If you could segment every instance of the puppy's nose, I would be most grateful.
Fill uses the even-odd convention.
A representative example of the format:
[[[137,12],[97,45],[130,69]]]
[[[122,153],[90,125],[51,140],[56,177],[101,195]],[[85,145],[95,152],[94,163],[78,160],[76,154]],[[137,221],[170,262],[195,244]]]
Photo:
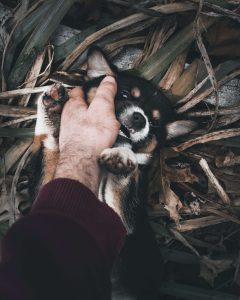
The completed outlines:
[[[146,121],[144,117],[141,113],[138,112],[134,112],[132,117],[133,127],[137,129],[141,129],[145,127],[146,123]]]

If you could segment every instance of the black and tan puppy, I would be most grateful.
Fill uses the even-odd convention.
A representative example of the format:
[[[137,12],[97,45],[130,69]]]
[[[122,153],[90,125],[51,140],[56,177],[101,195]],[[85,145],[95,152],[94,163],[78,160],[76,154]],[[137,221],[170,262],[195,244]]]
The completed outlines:
[[[98,158],[103,170],[103,174],[99,191],[99,199],[109,205],[121,218],[128,232],[128,236],[113,275],[113,299],[155,299],[160,282],[161,268],[162,262],[155,239],[149,225],[146,212],[146,189],[145,170],[153,155],[158,152],[168,139],[188,133],[195,127],[195,123],[188,121],[174,121],[174,115],[166,97],[147,80],[131,75],[126,72],[118,72],[116,68],[110,64],[100,48],[93,47],[88,54],[87,80],[83,87],[88,104],[95,97],[96,90],[104,76],[111,75],[115,77],[117,82],[117,94],[115,98],[115,107],[116,115],[122,126],[115,144],[112,148],[105,149]],[[38,108],[38,116],[35,135],[35,148],[39,148],[39,141],[43,141],[45,154],[44,175],[44,183],[48,182],[54,174],[58,155],[59,112],[61,107],[66,101],[63,91],[56,87],[56,91],[54,95],[54,88],[42,98],[39,99]],[[58,99],[59,94],[63,95]]]
[[[117,118],[122,125],[116,144],[110,149],[104,150],[99,159],[100,164],[107,170],[100,187],[99,196],[101,200],[109,204],[121,217],[129,233],[133,233],[135,227],[137,206],[140,205],[139,196],[139,175],[141,178],[141,166],[148,165],[154,153],[164,145],[167,139],[182,135],[192,130],[196,123],[189,121],[174,121],[174,115],[167,98],[147,80],[129,74],[125,72],[118,72],[113,65],[112,67],[100,49],[96,48],[92,48],[89,52],[87,74],[90,80],[84,85],[84,89],[87,101],[90,103],[94,96],[98,86],[105,75],[110,75],[115,76],[118,85],[117,92],[115,99],[115,109]]]

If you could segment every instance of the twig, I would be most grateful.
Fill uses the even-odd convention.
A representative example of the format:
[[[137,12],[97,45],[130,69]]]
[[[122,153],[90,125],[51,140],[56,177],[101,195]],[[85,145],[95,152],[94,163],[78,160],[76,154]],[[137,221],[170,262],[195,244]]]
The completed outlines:
[[[240,220],[237,218],[233,216],[229,215],[229,214],[214,208],[208,208],[207,210],[212,213],[225,218],[228,219],[233,222],[240,225]]]
[[[222,222],[226,222],[230,221],[225,219],[225,218],[218,216],[206,216],[208,217],[204,217],[192,219],[184,221],[180,221],[180,225],[177,229],[178,231],[183,232],[194,230],[211,226],[218,224],[221,224]],[[177,226],[173,226],[174,229]]]
[[[196,96],[191,100],[181,107],[177,109],[176,108],[176,113],[179,114],[183,113],[190,109],[196,105],[213,92],[213,87],[211,87],[204,91],[200,94]],[[226,76],[218,82],[218,87],[219,87],[232,79],[240,75],[240,71],[239,69],[235,71]]]
[[[105,51],[107,52],[111,52],[123,46],[130,45],[139,44],[143,44],[145,42],[146,38],[145,36],[135,36],[137,37],[125,38],[120,40],[106,45],[104,48]]]
[[[16,106],[6,105],[1,105],[0,103],[0,116],[13,117],[20,117],[33,114],[36,114],[36,110],[35,108],[25,107]]]
[[[52,86],[53,85],[50,85],[46,86],[32,88],[28,88],[13,90],[0,93],[0,99],[5,99],[20,96],[30,94],[34,94],[48,91]]]
[[[172,148],[174,151],[179,152],[180,152],[187,149],[188,148],[192,147],[193,145],[207,143],[213,141],[224,139],[240,135],[240,128],[232,128],[234,129],[229,129],[213,132],[194,139],[192,139]]]
[[[192,90],[183,98],[178,101],[175,105],[177,106],[177,105],[185,103],[189,101],[201,88],[207,81],[209,78],[209,76],[206,77]]]
[[[227,194],[224,190],[215,176],[210,169],[207,162],[203,157],[199,162],[199,164],[208,178],[211,184],[216,191],[219,196],[225,204],[229,205],[231,202],[231,201]]]
[[[29,120],[33,120],[37,118],[37,114],[35,114],[33,115],[28,116],[21,118],[20,118],[13,120],[8,121],[4,123],[0,124],[0,128],[2,128],[16,124]]]
[[[118,4],[127,7],[132,8],[138,11],[153,17],[162,17],[163,15],[162,13],[155,11],[152,9],[140,7],[140,6],[135,4],[126,2],[127,1],[117,0],[104,0],[107,2]]]
[[[215,11],[216,11],[221,15],[226,16],[233,19],[234,20],[240,22],[240,18],[239,14],[235,13],[235,12],[225,8],[221,7],[218,5],[204,1],[203,5],[208,7]],[[190,0],[190,1],[195,3],[199,3],[200,0]],[[238,3],[239,5],[239,2]]]
[[[240,113],[240,105],[235,105],[237,106],[230,106],[225,108],[219,109],[218,114],[219,116],[228,115],[236,114]],[[209,110],[211,109],[204,111],[196,111],[190,112],[186,114],[189,117],[203,117],[212,115],[216,112],[213,110]]]
[[[194,24],[194,28],[196,40],[198,47],[200,51],[208,73],[208,76],[212,85],[215,96],[216,101],[215,104],[215,112],[213,120],[208,130],[209,131],[214,127],[217,118],[219,106],[219,101],[218,86],[215,74],[210,60],[206,49],[201,36],[200,23],[199,25],[200,19],[200,14],[202,10],[203,4],[203,0],[199,0],[199,7],[196,18]]]
[[[200,255],[198,251],[192,246],[190,244],[181,233],[176,230],[171,228],[170,230],[173,234],[176,239],[182,243],[183,243],[183,245],[190,249],[196,256],[200,257]]]

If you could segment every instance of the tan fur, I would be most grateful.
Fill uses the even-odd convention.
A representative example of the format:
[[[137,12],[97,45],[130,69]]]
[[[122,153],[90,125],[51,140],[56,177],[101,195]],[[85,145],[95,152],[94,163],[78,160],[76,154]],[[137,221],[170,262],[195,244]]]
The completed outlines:
[[[44,168],[43,185],[47,183],[54,178],[55,172],[59,157],[59,151],[54,150],[50,150],[45,148],[44,151]]]
[[[112,204],[112,208],[122,219],[122,210],[121,206],[123,191],[124,193],[124,187],[121,186],[116,183],[114,183],[112,187],[113,195],[114,202]]]
[[[157,120],[160,119],[161,115],[160,111],[158,110],[153,110],[152,113],[153,118]]]
[[[97,88],[98,87],[94,87],[90,88],[90,89],[87,94],[87,103],[90,104],[94,98],[96,94]]]
[[[132,87],[131,94],[132,96],[136,98],[139,98],[141,96],[141,92],[139,88],[138,87],[134,87],[133,89]]]
[[[34,138],[32,146],[32,152],[35,153],[41,148],[42,143],[46,138],[47,140],[48,135],[46,134],[42,134],[40,135],[36,135]]]
[[[151,140],[143,147],[139,149],[138,149],[136,153],[146,153],[151,154],[155,149],[157,145],[157,140],[155,136],[153,136]]]

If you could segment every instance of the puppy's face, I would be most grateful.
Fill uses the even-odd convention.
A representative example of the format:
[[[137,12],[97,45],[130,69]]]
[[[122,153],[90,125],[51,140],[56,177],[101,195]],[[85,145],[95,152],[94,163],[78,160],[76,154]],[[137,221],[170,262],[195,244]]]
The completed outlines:
[[[99,50],[94,48],[89,54],[88,61],[88,75],[93,77],[85,84],[84,88],[87,101],[90,103],[95,96],[96,90],[104,76],[105,75],[111,75],[115,76],[117,83],[117,93],[115,99],[115,108],[116,116],[119,121],[127,130],[133,145],[142,145],[147,138],[151,135],[155,135],[160,137],[162,143],[166,137],[166,123],[172,119],[172,113],[171,108],[165,96],[159,91],[148,81],[139,77],[130,75],[126,72],[119,72],[112,67],[110,65],[103,54]]]

